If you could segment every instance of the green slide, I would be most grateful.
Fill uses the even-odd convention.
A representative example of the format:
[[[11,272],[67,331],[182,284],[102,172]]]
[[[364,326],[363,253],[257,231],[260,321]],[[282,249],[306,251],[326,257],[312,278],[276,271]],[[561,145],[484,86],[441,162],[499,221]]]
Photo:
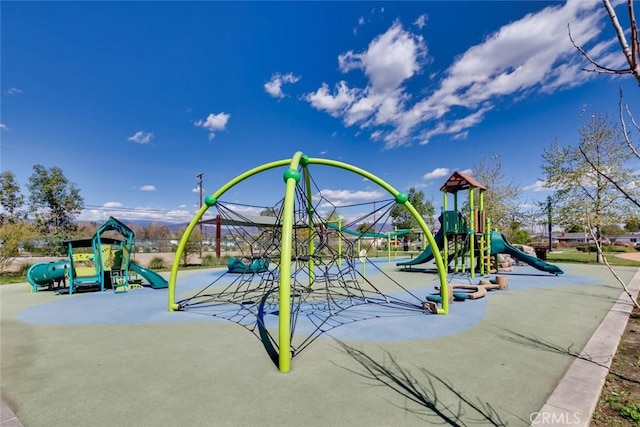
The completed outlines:
[[[528,254],[512,246],[507,239],[502,233],[495,231],[491,231],[491,251],[492,255],[503,253],[503,254],[507,254],[518,260],[528,264],[539,270],[547,272],[556,275],[563,274],[563,270],[556,266],[557,265],[550,264],[534,256]]]
[[[133,271],[141,276],[148,281],[152,288],[157,289],[168,288],[168,282],[161,276],[155,272],[132,262],[131,261],[129,269]]]
[[[433,259],[434,256],[431,247],[427,245],[427,248],[417,257],[407,261],[398,263],[395,265],[400,266],[410,266],[424,263],[428,262]],[[444,243],[443,227],[441,227],[434,237],[434,239],[439,249],[442,250]]]

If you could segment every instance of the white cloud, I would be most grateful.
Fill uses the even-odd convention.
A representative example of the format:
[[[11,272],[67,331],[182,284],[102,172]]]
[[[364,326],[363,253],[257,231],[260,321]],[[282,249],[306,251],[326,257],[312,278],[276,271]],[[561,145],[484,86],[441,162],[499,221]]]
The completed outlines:
[[[190,221],[193,217],[193,212],[184,209],[172,210],[167,211],[149,207],[139,207],[127,208],[118,202],[107,202],[102,207],[95,209],[86,209],[82,211],[78,217],[78,221],[87,221],[102,222],[107,220],[111,215],[123,221],[132,220],[142,220],[152,222],[156,221],[160,222],[181,223]]]
[[[451,135],[451,139],[465,139],[473,127],[477,126],[498,103],[518,103],[532,93],[549,93],[583,84],[594,75],[580,70],[588,65],[568,39],[567,22],[570,26],[575,42],[609,64],[621,63],[620,54],[615,49],[615,40],[600,40],[605,21],[601,3],[594,0],[570,0],[565,3],[553,4],[505,25],[490,34],[480,43],[459,54],[445,71],[434,70],[417,82],[416,76],[423,75],[424,68],[429,62],[427,44],[423,37],[404,28],[400,22],[396,22],[385,32],[375,37],[364,51],[357,52],[350,50],[338,55],[339,70],[345,74],[360,70],[367,79],[365,86],[357,87],[344,79],[337,84],[333,92],[329,91],[330,83],[325,83],[316,91],[303,96],[313,107],[341,119],[346,127],[357,125],[362,130],[367,130],[385,143],[387,149],[416,142],[426,143],[436,135]],[[419,28],[427,22],[427,15],[422,15],[413,24]]]
[[[357,191],[347,190],[340,190],[324,189],[313,197],[317,200],[321,196],[328,200],[335,206],[343,206],[354,202],[371,201],[379,199],[383,197],[385,193],[376,190],[370,191],[365,191],[361,190]]]
[[[335,88],[334,94],[330,93],[328,85],[326,83],[322,83],[321,87],[315,92],[306,94],[303,98],[311,104],[316,109],[325,111],[335,117],[337,117],[341,115],[347,106],[353,103],[353,102],[356,97],[356,90],[348,87],[345,81],[340,81]]]
[[[452,140],[462,140],[467,139],[469,132],[470,131],[465,131],[456,134],[451,137]]]
[[[365,20],[364,16],[361,16],[358,20],[357,24],[353,29],[352,31],[354,35],[356,35],[359,27],[365,24]]]
[[[130,141],[135,142],[141,144],[146,144],[150,142],[154,136],[153,133],[146,132],[142,131],[138,131],[133,136],[126,138]]]
[[[149,192],[156,191],[156,187],[153,185],[142,185],[139,190],[142,191]]]
[[[179,208],[186,208],[187,206],[188,205],[182,204],[177,207]]]
[[[0,123],[0,130],[4,130],[5,131],[9,129],[4,123]]]
[[[437,168],[423,176],[423,179],[428,180],[436,179],[444,177],[449,175],[450,171],[450,169],[446,168]]]
[[[425,14],[423,14],[419,16],[413,24],[419,28],[420,30],[425,26],[428,19],[428,16]]]
[[[119,202],[107,202],[102,205],[103,208],[119,208],[123,207],[123,204]]]
[[[199,120],[194,123],[195,126],[201,127],[209,130],[209,140],[212,140],[215,136],[216,131],[225,130],[227,124],[231,114],[229,114],[222,112],[218,114],[209,114],[206,120]]]
[[[550,188],[546,188],[546,182],[544,181],[538,180],[534,183],[523,187],[523,191],[543,192],[554,191]]]
[[[426,56],[426,46],[421,36],[405,31],[399,22],[395,22],[388,30],[371,41],[366,51],[359,53],[349,51],[338,56],[340,71],[345,72],[356,69],[361,69],[369,79],[371,89],[379,94],[397,89],[403,81],[413,76],[420,69],[420,60]]]
[[[264,84],[264,88],[267,93],[273,97],[278,98],[283,98],[285,95],[282,90],[282,85],[286,83],[290,83],[292,84],[298,82],[301,78],[298,76],[294,76],[291,72],[286,74],[274,73],[271,78],[268,82]]]
[[[22,94],[23,92],[22,90],[14,87],[8,89],[7,93],[11,95],[15,95]]]
[[[474,173],[473,169],[468,168],[461,171],[459,172],[465,175],[472,176],[474,175]]]

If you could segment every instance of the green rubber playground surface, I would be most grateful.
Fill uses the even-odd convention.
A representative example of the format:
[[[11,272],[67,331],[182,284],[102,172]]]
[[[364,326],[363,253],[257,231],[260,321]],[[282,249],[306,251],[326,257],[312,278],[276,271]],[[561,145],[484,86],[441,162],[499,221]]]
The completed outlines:
[[[267,355],[259,339],[235,323],[201,321],[144,321],[130,316],[126,301],[136,290],[117,297],[124,301],[108,310],[115,322],[74,324],[30,320],[25,314],[51,309],[62,298],[81,300],[86,295],[56,296],[49,292],[29,293],[27,284],[0,286],[0,388],[2,397],[26,426],[148,426],[171,425],[198,426],[363,426],[484,425],[530,425],[530,415],[539,410],[622,291],[606,268],[581,265],[562,265],[566,276],[590,279],[556,286],[545,276],[508,274],[511,290],[490,295],[483,303],[487,309],[477,321],[448,335],[446,317],[437,315],[444,336],[424,338],[375,340],[375,329],[364,335],[319,338],[292,360],[292,372],[281,374]],[[465,312],[464,305],[481,301],[469,301],[451,304],[451,323],[458,322]],[[434,274],[400,273],[406,282],[432,282]],[[627,284],[636,272],[636,268],[618,268],[618,274]],[[540,282],[537,286],[517,286],[519,281]],[[112,300],[111,295],[103,294],[105,304]]]

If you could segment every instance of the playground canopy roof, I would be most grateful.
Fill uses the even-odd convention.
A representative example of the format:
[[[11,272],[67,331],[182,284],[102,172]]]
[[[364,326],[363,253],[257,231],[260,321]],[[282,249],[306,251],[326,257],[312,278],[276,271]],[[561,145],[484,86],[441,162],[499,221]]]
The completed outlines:
[[[227,212],[224,217],[221,217],[221,225],[248,226],[267,226],[274,227],[279,225],[278,218],[269,216],[249,215],[242,215],[232,212]],[[217,224],[217,218],[214,219],[211,219],[200,221],[201,224]]]
[[[440,189],[440,191],[445,191],[448,193],[456,193],[461,190],[472,188],[477,188],[483,190],[487,190],[487,187],[480,183],[475,179],[460,172],[454,172]]]
[[[72,248],[81,248],[92,247],[94,240],[93,238],[87,238],[83,239],[65,240],[64,242],[65,247],[70,243]],[[101,237],[99,241],[103,244],[111,244],[118,245],[122,243],[122,241],[117,239],[109,238],[105,237]]]
[[[97,235],[101,235],[108,231],[117,231],[122,237],[134,239],[134,232],[130,228],[120,221],[113,217],[110,217],[96,232]]]

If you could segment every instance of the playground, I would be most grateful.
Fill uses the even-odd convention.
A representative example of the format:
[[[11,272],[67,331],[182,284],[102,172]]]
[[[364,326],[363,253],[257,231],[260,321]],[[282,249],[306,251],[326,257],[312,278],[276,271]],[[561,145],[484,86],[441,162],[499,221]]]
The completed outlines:
[[[164,306],[168,290],[136,289],[123,296],[112,292],[75,294],[62,299],[50,292],[28,293],[24,284],[0,286],[2,306],[2,397],[26,426],[115,425],[153,426],[174,418],[187,425],[250,425],[426,425],[452,420],[459,424],[528,425],[530,414],[540,410],[620,294],[620,289],[603,267],[565,265],[564,276],[537,275],[532,267],[520,267],[508,274],[509,292],[491,293],[481,300],[454,303],[449,316],[430,316],[416,326],[410,316],[396,325],[401,327],[394,335],[379,337],[377,325],[367,326],[369,320],[355,321],[321,337],[297,357],[295,367],[287,376],[279,373],[256,336],[235,323],[188,312],[169,313]],[[184,275],[186,289],[224,271],[205,270]],[[435,275],[400,273],[420,287],[424,280],[435,281]],[[622,280],[629,283],[636,269],[620,268]]]
[[[36,265],[28,283],[1,287],[2,398],[25,425],[160,425],[171,419],[186,425],[482,425],[542,425],[551,412],[586,424],[599,394],[598,382],[617,347],[618,327],[630,305],[621,300],[621,288],[608,270],[597,265],[551,265],[517,249],[491,226],[483,211],[483,185],[457,172],[444,184],[440,233],[434,236],[406,196],[376,176],[344,163],[295,154],[292,158],[265,164],[239,175],[210,195],[191,221],[178,245],[171,273],[162,276],[129,262],[131,233],[112,217],[92,239],[68,242],[70,257],[64,269],[72,282],[64,292],[35,292],[50,281],[51,263]],[[179,262],[190,235],[212,209],[217,238],[231,235],[239,255],[230,259],[227,269],[180,271]],[[360,176],[384,189],[390,197],[367,204],[339,207],[348,217],[336,216],[336,206],[323,196],[310,169],[324,166]],[[284,197],[268,206],[235,205],[224,200],[224,194],[252,177],[284,169]],[[426,249],[412,260],[391,258],[391,241],[417,231],[389,229],[388,223],[395,207],[405,208],[418,224]],[[506,253],[526,264],[505,272],[497,270],[497,254]],[[620,268],[617,274],[637,292],[640,282],[635,268]],[[377,242],[386,239],[387,257],[369,258]],[[130,269],[148,279],[149,286],[131,286]],[[462,212],[457,192],[468,191],[468,211]],[[89,248],[88,255],[76,256],[75,248]],[[103,236],[105,230],[117,232],[121,239]],[[573,389],[573,399],[554,390]],[[84,273],[76,263],[92,261]],[[370,225],[365,231],[354,230],[363,221]],[[453,210],[447,210],[447,198],[453,194]],[[96,292],[72,292],[85,286]]]

